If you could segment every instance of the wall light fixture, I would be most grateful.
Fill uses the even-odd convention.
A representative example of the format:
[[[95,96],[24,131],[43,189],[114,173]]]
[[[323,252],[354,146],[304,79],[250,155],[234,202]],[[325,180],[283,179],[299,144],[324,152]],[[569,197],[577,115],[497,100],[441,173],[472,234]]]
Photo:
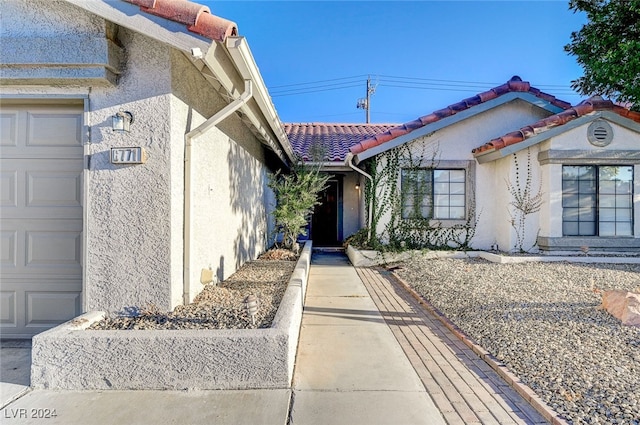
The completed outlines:
[[[112,118],[112,127],[113,131],[117,131],[130,132],[130,125],[135,121],[131,112],[121,110],[115,114]]]

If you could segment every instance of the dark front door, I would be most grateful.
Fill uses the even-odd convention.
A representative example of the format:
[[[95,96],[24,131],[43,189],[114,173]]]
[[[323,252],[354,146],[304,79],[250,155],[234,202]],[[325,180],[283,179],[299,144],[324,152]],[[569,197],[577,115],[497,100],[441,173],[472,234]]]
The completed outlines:
[[[314,246],[323,247],[340,246],[342,241],[341,228],[341,207],[342,203],[341,184],[341,180],[337,179],[332,179],[327,183],[328,187],[321,193],[320,200],[320,204],[315,207],[311,223],[311,237],[313,240]]]

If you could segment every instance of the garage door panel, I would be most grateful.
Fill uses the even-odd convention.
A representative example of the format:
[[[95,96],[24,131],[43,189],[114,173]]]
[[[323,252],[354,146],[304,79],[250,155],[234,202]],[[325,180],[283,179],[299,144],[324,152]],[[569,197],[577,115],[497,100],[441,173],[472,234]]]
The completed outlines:
[[[81,243],[81,231],[72,231],[30,231],[26,232],[26,260],[25,262],[27,269],[39,268],[58,269],[62,268],[66,269],[71,268],[81,269],[81,259],[80,255]]]
[[[17,264],[16,262],[17,254],[17,231],[2,231],[0,234],[0,263],[3,268],[16,268]]]
[[[18,117],[18,111],[7,111],[0,112],[0,146],[5,147],[14,146],[18,145],[17,135]]]
[[[31,291],[25,293],[26,305],[26,312],[25,323],[26,327],[50,327],[70,319],[80,314],[80,292],[59,292]]]
[[[0,326],[5,327],[17,327],[16,291],[0,291]]]
[[[82,106],[45,104],[41,105],[3,104],[0,113],[0,208],[0,276],[1,280],[0,305],[0,324],[3,336],[29,337],[78,315],[81,311],[82,290],[83,184],[84,155],[82,141]]]
[[[48,112],[29,113],[27,119],[28,121],[27,146],[40,147],[82,146],[82,138],[81,134],[82,124],[82,114],[76,113],[61,114],[54,111]]]
[[[30,274],[71,275],[77,275],[81,272],[82,225],[82,221],[78,219],[64,220],[22,220],[16,219],[10,220],[6,219],[2,221],[1,241],[3,249],[2,256],[2,275],[14,277],[22,275],[27,278]]]
[[[44,171],[28,171],[26,176],[27,182],[27,207],[40,207],[44,206],[55,207],[81,207],[81,172],[75,172],[52,170]]]
[[[83,150],[82,147],[77,147],[56,147],[46,148],[38,147],[40,148],[30,150],[26,148],[17,147],[2,147],[2,154],[3,158],[10,156],[15,160],[21,159],[28,160],[40,159],[45,160],[49,160],[53,159],[60,160],[64,160],[71,156],[82,158],[82,154]]]
[[[82,199],[83,159],[81,157],[71,160],[53,160],[33,159],[29,160],[15,159],[11,160],[5,159],[0,163],[2,188],[2,217],[10,219],[15,218],[25,219],[40,218],[57,218],[82,217]]]
[[[18,174],[16,170],[5,170],[3,167],[3,171],[0,174],[0,207],[17,207],[17,190]]]

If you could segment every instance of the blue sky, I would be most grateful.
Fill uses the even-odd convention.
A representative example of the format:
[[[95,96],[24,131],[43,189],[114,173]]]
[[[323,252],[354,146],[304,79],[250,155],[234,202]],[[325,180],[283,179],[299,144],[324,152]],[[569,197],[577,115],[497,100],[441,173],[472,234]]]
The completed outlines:
[[[356,108],[357,100],[365,96],[367,75],[377,86],[370,107],[371,123],[404,123],[505,82],[515,74],[542,90],[575,104],[582,99],[570,89],[571,81],[582,75],[582,70],[562,48],[569,42],[571,32],[579,30],[586,21],[584,14],[575,14],[568,9],[568,1],[345,1],[217,1],[199,1],[208,5],[213,14],[235,21],[241,35],[246,37],[282,122],[365,122],[365,111]]]

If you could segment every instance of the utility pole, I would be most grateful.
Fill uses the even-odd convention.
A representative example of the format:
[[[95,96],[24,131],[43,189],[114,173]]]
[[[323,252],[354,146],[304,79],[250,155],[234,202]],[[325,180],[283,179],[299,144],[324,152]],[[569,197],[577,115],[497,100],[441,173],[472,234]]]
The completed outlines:
[[[366,114],[366,124],[370,123],[370,105],[371,95],[375,94],[376,86],[371,84],[371,78],[369,74],[366,83],[366,98],[360,98],[357,103],[357,109],[364,109]]]

